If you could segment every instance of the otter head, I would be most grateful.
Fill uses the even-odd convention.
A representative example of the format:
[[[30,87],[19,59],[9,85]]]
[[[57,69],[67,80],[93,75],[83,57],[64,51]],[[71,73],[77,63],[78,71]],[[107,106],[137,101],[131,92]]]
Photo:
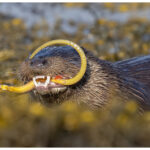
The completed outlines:
[[[72,91],[74,87],[74,85],[72,86],[68,86],[62,85],[52,82],[51,81],[52,78],[61,79],[69,79],[73,77],[79,72],[81,63],[80,62],[80,58],[78,54],[72,47],[68,46],[53,46],[45,48],[38,53],[31,59],[26,59],[22,64],[19,71],[19,76],[21,80],[25,83],[29,82],[29,81],[33,80],[35,84],[35,88],[36,89],[32,90],[32,95],[36,95],[41,102],[47,103],[59,103],[66,99],[70,96],[72,95]]]

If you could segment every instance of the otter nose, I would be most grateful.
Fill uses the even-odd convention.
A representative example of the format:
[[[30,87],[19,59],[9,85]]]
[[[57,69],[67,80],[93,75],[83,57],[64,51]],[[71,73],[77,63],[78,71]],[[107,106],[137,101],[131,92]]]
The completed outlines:
[[[31,66],[34,67],[43,67],[47,64],[47,60],[45,59],[32,59],[30,63]]]

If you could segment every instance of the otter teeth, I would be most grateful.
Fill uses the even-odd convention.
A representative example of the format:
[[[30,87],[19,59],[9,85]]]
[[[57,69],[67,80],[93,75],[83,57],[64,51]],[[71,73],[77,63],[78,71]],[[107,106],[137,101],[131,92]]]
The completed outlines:
[[[50,80],[50,76],[47,76],[46,81],[44,83],[35,81],[38,79],[44,79],[46,77],[44,76],[35,76],[37,77],[33,77],[33,81],[35,86],[37,87],[42,86],[47,87],[48,83],[49,85]]]
[[[66,90],[66,87],[61,87],[59,88],[52,88],[51,91],[53,94],[58,94],[56,93],[62,92]]]

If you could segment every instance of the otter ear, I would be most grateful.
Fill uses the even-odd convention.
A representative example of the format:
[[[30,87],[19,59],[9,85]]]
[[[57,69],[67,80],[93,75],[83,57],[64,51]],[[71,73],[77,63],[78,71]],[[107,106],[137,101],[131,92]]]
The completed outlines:
[[[86,50],[83,46],[80,46],[85,52]]]
[[[86,55],[89,51],[85,48],[82,46],[80,46],[83,50]]]

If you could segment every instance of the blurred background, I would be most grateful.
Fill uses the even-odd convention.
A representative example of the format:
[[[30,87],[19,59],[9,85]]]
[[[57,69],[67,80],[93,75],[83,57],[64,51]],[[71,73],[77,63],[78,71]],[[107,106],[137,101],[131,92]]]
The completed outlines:
[[[17,77],[17,70],[21,62],[27,58],[30,53],[42,44],[53,39],[67,39],[73,41],[91,51],[100,58],[111,61],[117,61],[136,56],[145,55],[150,54],[150,3],[76,3],[0,3],[0,84],[6,83],[15,85],[20,84]],[[139,113],[137,104],[131,101],[125,104],[119,102],[114,98],[111,103],[105,108],[98,111],[90,111],[84,106],[79,106],[75,103],[65,103],[59,106],[49,108],[37,103],[32,102],[28,94],[22,94],[20,95],[6,92],[0,94],[0,147],[12,146],[16,147],[20,146],[25,147],[33,146],[38,147],[40,146],[61,147],[87,147],[92,146],[96,147],[105,146],[113,147],[120,146],[127,147],[150,146],[150,112]]]

